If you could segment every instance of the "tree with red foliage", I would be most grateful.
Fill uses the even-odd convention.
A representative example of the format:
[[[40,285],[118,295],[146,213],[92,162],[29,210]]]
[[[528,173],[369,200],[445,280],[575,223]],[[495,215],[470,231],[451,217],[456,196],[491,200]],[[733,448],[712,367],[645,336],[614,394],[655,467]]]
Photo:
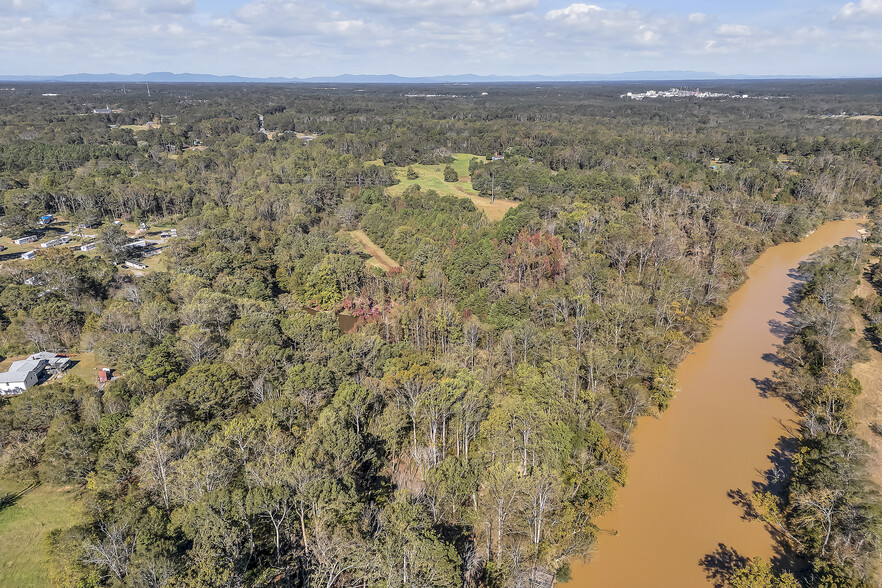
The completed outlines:
[[[503,263],[506,279],[509,283],[517,283],[524,286],[538,287],[541,283],[555,281],[565,277],[565,261],[562,243],[560,238],[544,232],[537,232],[530,234],[526,230],[522,230],[510,249],[508,256]]]

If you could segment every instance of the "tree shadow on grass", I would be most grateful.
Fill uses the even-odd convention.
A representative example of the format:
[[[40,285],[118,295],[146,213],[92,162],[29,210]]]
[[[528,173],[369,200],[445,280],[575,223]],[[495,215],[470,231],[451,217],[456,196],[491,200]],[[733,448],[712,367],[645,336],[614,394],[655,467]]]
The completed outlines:
[[[38,486],[38,483],[34,483],[17,492],[8,492],[0,496],[0,513],[1,513],[8,508],[16,504],[24,495]]]

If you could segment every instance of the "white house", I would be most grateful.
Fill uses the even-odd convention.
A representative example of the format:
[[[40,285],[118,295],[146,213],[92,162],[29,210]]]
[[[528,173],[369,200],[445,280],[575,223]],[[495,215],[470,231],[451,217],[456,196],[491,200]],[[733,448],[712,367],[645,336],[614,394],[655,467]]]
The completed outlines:
[[[147,266],[143,263],[137,260],[126,260],[125,265],[130,268],[135,269],[141,270],[146,269]]]
[[[80,250],[84,252],[90,251],[95,249],[96,247],[96,243],[88,243],[81,246],[80,245]]]
[[[36,255],[36,250],[33,250],[26,252],[21,255],[21,258],[27,260],[34,259]]]
[[[48,363],[45,359],[26,359],[13,362],[8,372],[0,373],[0,395],[13,395],[22,393],[25,390],[35,385],[39,382],[39,376]]]
[[[39,237],[36,235],[29,235],[13,240],[13,243],[17,245],[21,245],[32,242],[37,241]]]
[[[55,239],[42,243],[41,246],[43,248],[47,248],[54,247],[68,243],[71,240],[69,236],[63,235]]]

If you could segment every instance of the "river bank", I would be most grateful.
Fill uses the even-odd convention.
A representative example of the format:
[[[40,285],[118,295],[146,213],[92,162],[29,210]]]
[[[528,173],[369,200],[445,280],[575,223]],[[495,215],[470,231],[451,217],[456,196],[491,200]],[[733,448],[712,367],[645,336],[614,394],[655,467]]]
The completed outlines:
[[[677,369],[679,391],[669,410],[659,418],[644,417],[634,433],[634,451],[629,460],[629,483],[620,491],[615,509],[596,522],[602,531],[591,563],[574,562],[570,587],[684,587],[713,585],[726,566],[741,557],[784,557],[765,525],[744,516],[743,497],[766,484],[767,474],[786,467],[797,424],[791,407],[764,392],[775,367],[774,350],[787,330],[787,298],[796,278],[792,270],[815,251],[856,235],[861,220],[828,222],[799,243],[784,243],[766,250],[749,269],[747,282],[732,295],[727,310],[712,337],[696,347]]]

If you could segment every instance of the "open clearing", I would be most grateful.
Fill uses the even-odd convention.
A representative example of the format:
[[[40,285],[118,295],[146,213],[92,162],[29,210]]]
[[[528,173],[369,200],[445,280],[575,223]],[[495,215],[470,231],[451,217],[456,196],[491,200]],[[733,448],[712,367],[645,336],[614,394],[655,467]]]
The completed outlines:
[[[146,123],[139,125],[121,125],[120,128],[132,130],[134,132],[140,131],[144,131],[156,129],[160,129],[162,125],[155,123]]]
[[[865,362],[856,362],[852,368],[852,373],[861,383],[862,391],[855,401],[855,408],[856,428],[858,435],[870,445],[872,453],[870,472],[873,481],[882,487],[882,437],[874,433],[869,426],[875,423],[882,423],[882,376],[882,354],[873,347],[868,347],[869,360]],[[854,294],[866,299],[874,298],[876,294],[874,288],[863,276]],[[855,336],[858,340],[863,337],[866,326],[865,319],[857,312],[852,313],[855,330]]]
[[[70,375],[78,377],[88,383],[95,384],[97,380],[97,371],[98,367],[93,352],[87,353],[79,353],[71,355],[71,359],[74,363],[73,367],[68,370],[63,377]]]
[[[472,187],[469,176],[468,166],[471,159],[475,157],[482,158],[471,154],[457,153],[452,165],[460,179],[456,182],[445,182],[443,178],[443,171],[447,164],[431,165],[423,165],[415,164],[411,166],[419,175],[418,179],[408,180],[406,176],[408,168],[396,168],[396,173],[400,183],[386,189],[390,194],[399,195],[411,185],[418,185],[424,190],[435,190],[440,194],[470,199],[478,209],[483,211],[490,221],[500,221],[508,210],[517,206],[519,202],[497,198],[492,204],[489,198],[483,197]],[[369,163],[383,164],[375,161]]]
[[[398,263],[388,256],[382,248],[378,246],[361,230],[355,230],[348,233],[362,245],[366,253],[372,257],[366,262],[370,265],[382,268],[387,272],[401,267]]]
[[[84,517],[82,509],[77,502],[73,491],[44,485],[28,489],[25,485],[0,478],[0,498],[7,493],[15,494],[25,491],[14,503],[0,509],[0,588],[45,587],[49,585],[48,574],[48,558],[45,547],[46,536],[51,530],[68,528],[82,521]]]

